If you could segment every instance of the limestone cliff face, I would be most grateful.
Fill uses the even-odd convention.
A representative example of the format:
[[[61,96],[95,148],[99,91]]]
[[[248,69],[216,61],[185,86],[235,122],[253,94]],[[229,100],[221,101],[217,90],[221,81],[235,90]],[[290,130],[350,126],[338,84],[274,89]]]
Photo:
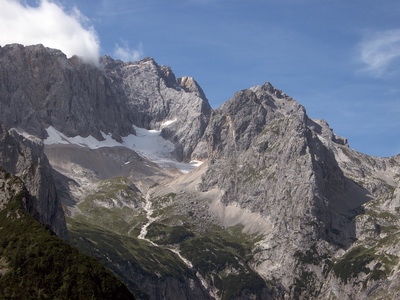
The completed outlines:
[[[111,134],[117,141],[122,136],[135,133],[132,125],[150,129],[163,130],[162,135],[176,145],[175,157],[179,160],[190,160],[191,155],[209,120],[211,108],[202,90],[193,78],[187,77],[177,79],[169,67],[159,66],[153,59],[147,59],[137,62],[126,63],[106,57],[102,58],[102,67],[98,68],[84,63],[76,57],[68,59],[61,51],[47,48],[40,45],[26,47],[16,44],[0,47],[0,63],[1,67],[0,86],[0,121],[7,128],[19,128],[42,139],[47,136],[45,129],[51,126],[68,136],[92,136],[99,140],[103,139],[102,133]]]
[[[65,186],[72,186],[76,191],[70,195],[70,208],[86,216],[72,221],[74,239],[79,247],[100,258],[121,276],[141,282],[152,299],[173,295],[182,298],[204,298],[206,294],[199,284],[207,287],[211,297],[222,297],[227,283],[230,289],[240,286],[237,295],[262,295],[261,291],[267,287],[272,298],[356,299],[398,297],[400,280],[400,157],[382,158],[371,157],[352,150],[345,139],[336,135],[325,121],[310,119],[301,105],[269,83],[240,91],[218,109],[211,109],[204,93],[195,80],[189,77],[176,78],[169,67],[160,66],[151,58],[127,63],[104,56],[100,69],[83,64],[76,58],[68,59],[60,52],[39,46],[27,47],[13,45],[0,48],[1,75],[0,80],[0,120],[7,128],[0,131],[0,160],[2,168],[21,177],[29,191],[37,201],[26,208],[44,223],[59,229],[58,233],[62,235],[65,227],[49,166],[41,143],[8,130],[12,127],[20,128],[42,139],[46,136],[44,129],[51,125],[67,135],[90,135],[102,140],[101,130],[117,138],[134,132],[132,125],[161,131],[163,136],[175,145],[175,159],[187,161],[197,158],[204,161],[202,167],[188,174],[170,173],[130,150],[115,148],[96,150],[52,145],[47,151]],[[193,267],[177,268],[196,275],[196,281],[175,281],[176,263],[182,265],[183,258],[192,260]],[[144,267],[156,262],[163,264],[169,280],[162,280],[156,271],[148,270],[135,279],[138,264]],[[140,187],[134,191],[136,205],[122,208],[104,205],[123,196],[128,204],[133,200],[131,186]],[[105,216],[116,227],[114,236],[97,225]],[[137,239],[147,221],[150,240]],[[109,248],[109,241],[122,246],[120,250]],[[149,207],[154,207],[154,215],[148,217]],[[164,292],[156,294],[154,287],[162,288]],[[93,223],[98,232],[93,237]],[[118,241],[124,235],[125,243]],[[173,255],[179,250],[182,256]],[[110,187],[109,192],[100,187]]]
[[[56,191],[56,186],[52,176],[52,169],[43,151],[43,144],[36,138],[32,137],[32,139],[26,138],[20,135],[14,130],[9,132],[0,126],[0,167],[10,173],[19,177],[23,182],[31,196],[29,203],[24,201],[23,207],[34,217],[40,222],[45,225],[49,225],[52,230],[64,239],[68,238],[64,213]]]
[[[99,69],[95,67],[84,63],[76,57],[68,59],[61,51],[47,48],[40,45],[24,47],[17,44],[0,47],[0,95],[0,121],[7,128],[18,127],[29,133],[42,138],[46,137],[45,129],[51,125],[68,136],[86,136],[91,135],[100,140],[103,139],[101,132],[110,133],[116,138],[133,132],[127,111],[121,102],[118,93]]]
[[[398,200],[398,179],[393,178],[398,170],[398,159],[378,159],[359,154],[349,148],[347,140],[335,135],[326,122],[309,119],[303,107],[268,83],[237,93],[213,113],[209,124],[202,139],[193,153],[209,157],[208,169],[203,175],[199,187],[204,192],[217,188],[222,192],[221,202],[227,205],[234,205],[242,210],[260,214],[267,223],[261,230],[265,235],[259,246],[262,250],[255,256],[255,269],[267,279],[279,280],[290,297],[317,297],[319,292],[315,289],[302,286],[306,282],[311,285],[325,281],[325,274],[332,266],[332,257],[341,255],[347,249],[357,246],[357,239],[364,239],[365,210],[369,207],[371,199],[385,198],[384,204],[394,216]],[[369,230],[374,230],[377,221],[370,220]],[[339,274],[340,267],[336,266],[335,273]],[[391,190],[393,194],[388,200],[387,195]],[[382,283],[371,284],[372,289]]]
[[[399,298],[400,294],[398,290],[400,283],[399,260],[399,232],[400,220],[399,216],[400,206],[400,155],[386,158],[372,157],[358,152],[320,137],[326,147],[331,150],[340,168],[346,177],[356,183],[359,190],[368,191],[368,202],[361,201],[362,205],[356,208],[350,223],[353,236],[352,242],[345,251],[339,251],[334,254],[336,261],[333,265],[333,270],[322,287],[320,296],[328,299],[335,298],[352,299],[350,298],[369,299]],[[349,204],[358,202],[363,199],[362,195],[354,193],[346,199]],[[341,199],[342,206],[347,204]]]
[[[193,78],[187,77],[177,78],[168,66],[159,66],[152,58],[146,58],[140,61],[126,63],[106,56],[101,59],[107,75],[110,79],[119,89],[126,100],[135,126],[151,129],[162,130],[162,135],[174,143],[176,148],[175,157],[179,160],[190,160],[191,155],[207,124],[212,110],[202,90]]]

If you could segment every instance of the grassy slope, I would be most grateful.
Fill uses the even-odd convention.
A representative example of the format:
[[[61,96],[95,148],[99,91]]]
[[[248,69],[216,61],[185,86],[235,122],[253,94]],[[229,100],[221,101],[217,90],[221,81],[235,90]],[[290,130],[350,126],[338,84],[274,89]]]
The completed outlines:
[[[79,252],[42,225],[21,208],[20,201],[25,195],[25,191],[21,191],[12,198],[4,209],[0,211],[0,299],[130,299],[134,298],[127,288],[109,271],[104,268],[99,262]]]
[[[179,248],[182,255],[192,261],[196,270],[200,272],[210,282],[220,290],[220,295],[224,300],[240,296],[242,292],[248,292],[256,295],[267,288],[263,279],[250,268],[248,262],[252,257],[254,245],[259,237],[243,234],[240,225],[227,230],[223,228],[209,224],[207,232],[199,232],[191,217],[176,214],[174,207],[174,199],[176,195],[172,193],[152,199],[153,205],[156,209],[155,213],[160,219],[149,227],[147,236],[159,245],[157,248],[146,241],[137,239],[141,226],[147,221],[139,204],[134,208],[108,207],[99,206],[99,203],[110,203],[118,198],[123,192],[128,190],[129,182],[121,178],[115,178],[103,182],[97,190],[86,196],[84,200],[78,205],[80,212],[67,220],[72,243],[79,249],[86,253],[96,257],[107,267],[111,269],[129,284],[138,283],[146,277],[157,277],[161,278],[172,277],[181,281],[194,275],[182,262],[177,255],[171,252],[168,248]],[[138,203],[142,201],[138,195],[125,193],[125,197],[134,203]],[[176,222],[184,224],[176,227]]]

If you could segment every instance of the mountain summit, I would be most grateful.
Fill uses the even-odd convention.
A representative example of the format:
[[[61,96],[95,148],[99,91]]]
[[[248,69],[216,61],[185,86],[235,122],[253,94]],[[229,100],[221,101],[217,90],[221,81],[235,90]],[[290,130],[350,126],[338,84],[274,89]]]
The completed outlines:
[[[8,45],[0,49],[0,122],[4,127],[0,146],[2,167],[21,178],[29,191],[35,191],[34,178],[46,178],[40,185],[50,198],[37,191],[38,220],[69,240],[72,245],[95,258],[121,278],[138,298],[167,299],[357,299],[397,297],[400,282],[399,261],[400,157],[380,158],[364,155],[351,149],[346,139],[335,134],[326,121],[308,118],[304,107],[268,82],[236,93],[218,109],[212,109],[200,85],[191,77],[176,78],[170,67],[158,65],[151,57],[135,62],[123,62],[104,55],[99,68],[85,64],[77,57],[68,59],[59,51],[39,46]],[[35,159],[41,167],[29,177],[24,176],[35,167],[21,163],[28,152],[10,154],[7,136],[35,145]],[[49,213],[57,218],[45,218]]]

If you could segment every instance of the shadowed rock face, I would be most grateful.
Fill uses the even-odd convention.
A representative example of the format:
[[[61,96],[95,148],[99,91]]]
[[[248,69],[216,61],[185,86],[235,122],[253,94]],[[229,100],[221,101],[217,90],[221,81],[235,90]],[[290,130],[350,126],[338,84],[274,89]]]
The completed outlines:
[[[0,47],[1,74],[0,79],[0,122],[7,128],[18,127],[43,139],[47,136],[45,129],[51,126],[68,136],[86,136],[91,135],[99,140],[103,139],[101,132],[112,134],[115,139],[134,133],[133,125],[150,129],[163,129],[163,136],[173,142],[176,146],[175,156],[179,160],[190,160],[191,155],[209,120],[211,108],[202,90],[193,78],[185,77],[177,80],[169,67],[158,65],[151,59],[128,63],[113,60],[109,57],[102,57],[103,71],[96,67],[84,63],[77,57],[67,58],[61,51],[47,48],[40,45],[24,47],[17,44]],[[163,122],[176,120],[172,125],[164,128]]]
[[[197,268],[187,269],[180,259],[164,247],[197,252],[197,247],[191,247],[191,241],[204,241],[204,260],[208,260],[202,275],[214,296],[224,287],[223,280],[234,278],[245,267],[248,278],[263,278],[271,287],[273,298],[366,298],[373,293],[386,293],[382,287],[391,289],[386,295],[396,295],[396,283],[400,282],[399,261],[400,162],[399,157],[385,158],[370,157],[351,150],[346,140],[334,134],[325,121],[310,119],[301,105],[268,83],[238,92],[218,109],[212,110],[200,86],[190,77],[176,78],[170,68],[158,65],[152,58],[126,63],[106,56],[101,59],[101,70],[84,64],[76,58],[66,59],[61,52],[39,46],[27,47],[13,45],[0,48],[1,78],[0,120],[7,128],[18,127],[41,138],[46,136],[45,128],[50,125],[67,135],[90,135],[102,139],[100,131],[113,134],[116,139],[133,132],[132,125],[157,130],[175,145],[174,157],[179,160],[201,159],[205,163],[195,171],[185,175],[156,165],[132,150],[123,147],[91,149],[73,145],[46,145],[46,153],[57,172],[57,178],[64,189],[66,204],[76,222],[72,236],[78,245],[107,264],[123,278],[135,281],[138,265],[145,267],[139,279],[152,297],[157,298],[152,285],[166,290],[161,294],[190,298],[190,281],[179,284],[174,277],[175,271],[196,275]],[[1,130],[1,164],[12,173],[21,175],[33,192],[45,200],[34,207],[46,224],[58,224],[57,197],[42,144],[25,139],[13,131]],[[226,244],[208,228],[219,228],[222,235],[239,223],[244,233],[260,235],[252,249],[232,246],[232,239]],[[151,203],[157,214],[148,232],[154,236],[153,245],[137,239],[135,233],[145,222],[144,198]],[[150,264],[168,258],[164,263],[168,280],[163,281],[146,268]],[[118,234],[102,240],[102,235],[113,229],[109,226],[102,232],[102,219],[107,213],[109,222],[117,226]],[[108,249],[108,238],[118,240],[122,231],[126,243],[116,242],[122,249]],[[196,279],[194,298],[204,297],[204,292]],[[242,297],[248,292],[254,297],[262,295],[256,291],[238,290]],[[174,232],[174,246],[168,245],[168,232]],[[137,255],[137,247],[143,247],[144,255]],[[98,245],[104,245],[105,253],[97,250]],[[93,224],[98,232],[91,236]],[[162,247],[156,246],[157,242],[166,242]],[[94,215],[96,211],[102,211],[103,216]],[[87,232],[78,226],[89,226]],[[109,261],[110,250],[115,261]],[[182,240],[176,238],[184,232]],[[234,249],[242,249],[241,255]],[[111,192],[103,189],[113,187]]]
[[[51,125],[68,136],[86,136],[91,135],[100,140],[103,138],[100,132],[111,133],[117,139],[122,135],[133,133],[129,116],[121,101],[117,91],[98,68],[84,63],[77,57],[68,58],[60,51],[43,47],[42,45],[24,47],[20,45],[15,44],[0,47],[0,63],[1,67],[0,86],[0,121],[7,128],[18,127],[43,139],[47,136],[45,129]]]
[[[216,188],[222,191],[221,202],[227,207],[239,207],[245,211],[260,214],[270,225],[263,225],[260,229],[269,234],[261,244],[267,248],[258,258],[259,266],[257,270],[268,278],[280,278],[284,281],[292,282],[288,273],[294,274],[298,272],[295,253],[301,249],[307,249],[316,242],[321,247],[319,255],[327,255],[330,251],[326,247],[349,249],[356,239],[356,216],[363,212],[362,206],[373,198],[370,191],[358,184],[341,169],[335,156],[336,147],[349,149],[345,140],[333,134],[326,123],[310,120],[305,113],[305,109],[291,98],[267,84],[236,93],[233,97],[214,112],[196,151],[207,151],[209,159],[208,170],[203,174],[200,189],[205,192]],[[290,284],[285,287],[290,290]]]
[[[12,174],[16,175],[21,178],[31,196],[29,203],[24,203],[24,208],[41,223],[49,226],[56,234],[65,239],[69,238],[68,237],[64,214],[62,207],[57,194],[56,187],[52,174],[52,169],[43,151],[43,145],[40,141],[30,140],[20,135],[15,131],[9,132],[0,126],[0,167]]]
[[[152,58],[146,58],[140,61],[127,63],[104,56],[101,60],[109,78],[119,89],[126,100],[131,116],[135,125],[144,128],[162,130],[162,136],[175,144],[175,157],[179,160],[190,161],[192,153],[207,126],[212,110],[201,88],[193,78],[188,77],[176,78],[170,68],[165,66],[159,66]],[[168,125],[164,125],[166,121],[175,121]]]

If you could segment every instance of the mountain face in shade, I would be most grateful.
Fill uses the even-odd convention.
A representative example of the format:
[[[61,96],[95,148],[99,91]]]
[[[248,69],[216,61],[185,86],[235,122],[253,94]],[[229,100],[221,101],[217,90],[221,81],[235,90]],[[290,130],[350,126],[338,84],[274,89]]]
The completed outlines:
[[[30,202],[25,202],[21,205],[41,223],[50,227],[58,235],[64,239],[68,239],[68,235],[66,225],[65,218],[56,189],[56,185],[52,175],[52,169],[47,158],[44,153],[44,148],[39,139],[32,137],[31,139],[21,136],[14,130],[8,131],[0,125],[0,167],[10,173],[17,175],[23,180],[26,187],[31,195]]]
[[[151,57],[135,62],[123,62],[104,55],[98,68],[84,64],[76,57],[68,59],[59,51],[38,46],[11,45],[0,48],[0,122],[4,127],[0,135],[0,162],[7,171],[20,177],[36,201],[32,209],[25,207],[37,220],[52,227],[57,234],[67,236],[72,245],[97,259],[124,281],[136,296],[154,299],[342,299],[397,298],[400,283],[399,262],[400,157],[380,158],[364,155],[351,149],[346,139],[336,135],[326,121],[309,119],[304,108],[289,96],[267,83],[237,92],[219,108],[213,110],[198,83],[191,77],[176,78],[169,67],[158,65]],[[138,293],[138,285],[144,294]]]
[[[1,79],[0,90],[1,95],[0,106],[0,111],[2,123],[5,127],[18,127],[29,133],[42,138],[46,137],[45,129],[51,125],[68,135],[91,135],[102,140],[101,131],[112,134],[118,139],[120,134],[125,134],[133,133],[126,110],[117,96],[118,91],[111,85],[99,69],[84,63],[77,57],[68,58],[60,51],[47,48],[40,45],[26,47],[15,44],[0,48]]]
[[[212,110],[201,88],[193,78],[188,77],[176,78],[169,67],[159,66],[152,58],[146,58],[138,62],[125,63],[121,61],[115,61],[108,57],[103,57],[102,61],[107,75],[123,94],[132,116],[133,122],[137,126],[149,129],[161,129],[163,137],[175,143],[175,157],[179,160],[189,160],[193,151],[207,124]],[[166,121],[174,121],[171,126],[165,126]]]

